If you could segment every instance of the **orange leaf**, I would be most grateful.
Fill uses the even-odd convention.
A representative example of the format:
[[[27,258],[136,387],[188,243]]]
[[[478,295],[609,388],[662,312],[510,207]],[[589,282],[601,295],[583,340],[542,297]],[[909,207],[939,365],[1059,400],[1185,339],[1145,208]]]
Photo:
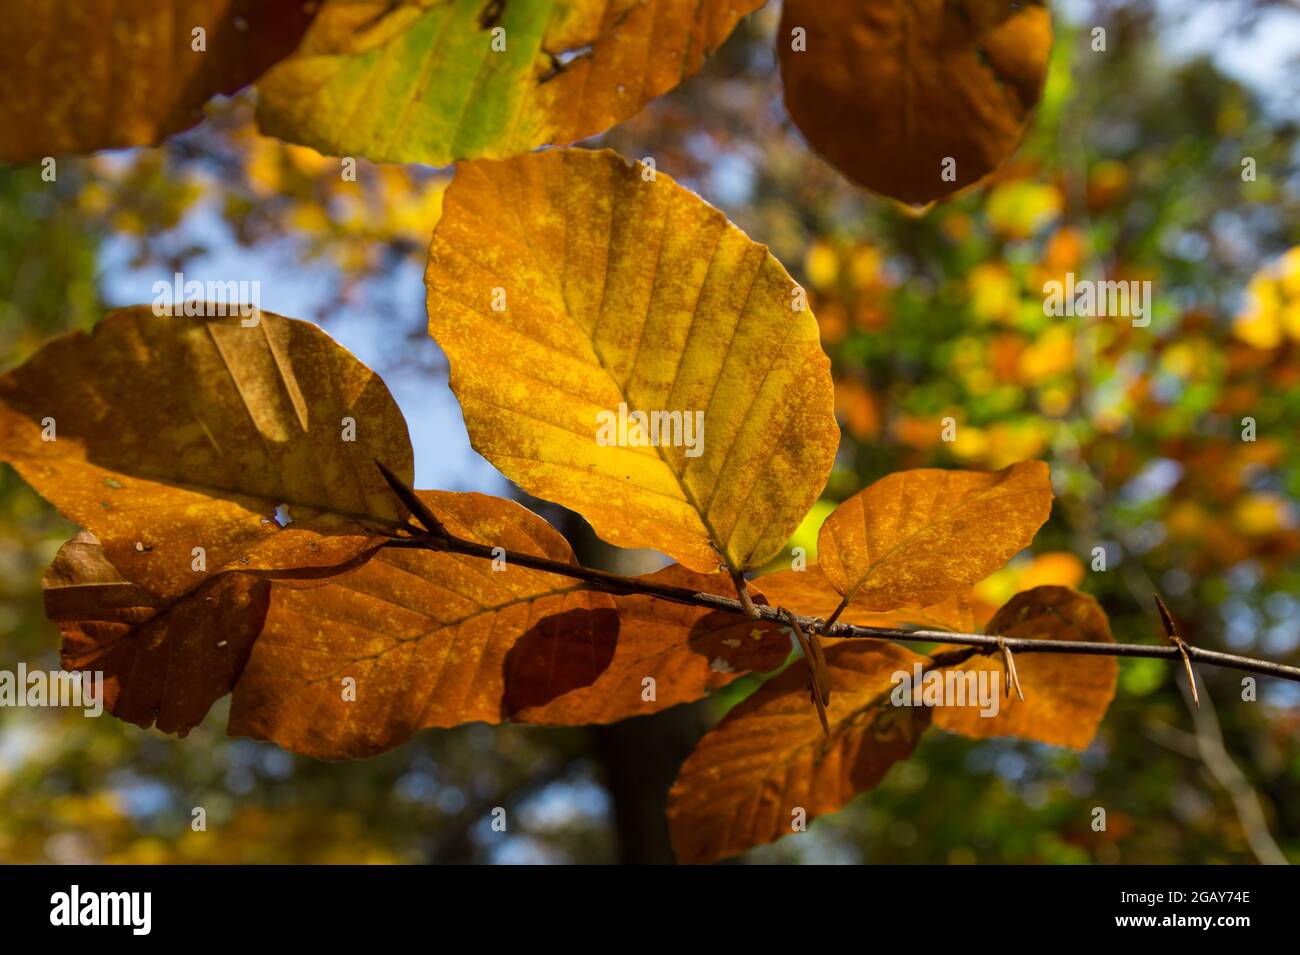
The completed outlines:
[[[63,669],[104,672],[104,709],[126,721],[183,736],[205,717],[213,702],[232,691],[262,625],[269,599],[270,583],[247,575],[225,574],[212,577],[176,599],[162,600],[124,579],[107,560],[94,536],[84,531],[62,546],[44,577],[46,615],[59,623],[63,638],[61,654]]]
[[[994,473],[924,469],[897,472],[878,481],[841,504],[826,520],[818,535],[819,563],[829,582],[858,609],[878,611],[931,607],[955,596],[964,597],[975,582],[989,575],[1028,544],[1050,513],[1052,494],[1047,465],[1040,462],[1022,462]]]
[[[945,197],[981,180],[1014,151],[1041,92],[1052,41],[1050,17],[1041,0],[1030,0],[1017,6],[1001,0],[785,0],[777,47],[788,112],[812,145],[853,181],[906,203],[923,204]],[[792,30],[806,30],[806,49],[797,49]]]
[[[645,595],[619,595],[614,598],[619,620],[618,644],[608,668],[590,686],[572,690],[544,706],[522,710],[514,716],[525,722],[571,725],[612,722],[630,717],[652,713],[677,704],[697,700],[749,671],[770,671],[782,666],[790,652],[790,639],[780,626],[733,614],[680,604]],[[700,575],[677,564],[637,579],[735,598],[735,588],[728,574]],[[654,679],[655,699],[645,700],[645,679]],[[750,587],[750,594],[760,603],[763,594]]]
[[[264,631],[235,690],[229,732],[270,739],[295,752],[326,758],[369,756],[396,746],[420,728],[512,719],[547,724],[605,723],[697,699],[752,669],[774,669],[787,659],[789,640],[777,626],[639,595],[614,597],[571,578],[507,564],[498,569],[483,558],[413,549],[386,549],[355,571],[308,590],[275,583]],[[418,493],[452,536],[574,564],[567,542],[543,520],[513,502],[477,494],[424,491]],[[669,567],[648,578],[662,583],[733,596],[730,578]],[[654,678],[655,700],[643,698],[645,678]],[[344,679],[351,677],[355,699],[346,699]]]
[[[4,38],[5,55],[0,58],[0,84],[11,93],[0,99],[0,162],[16,163],[64,153],[153,144],[204,119],[202,107],[212,95],[233,93],[292,52],[310,24],[315,7],[300,0],[53,0],[9,0],[0,6],[0,37]],[[196,29],[203,29],[203,50],[196,50]]]
[[[412,453],[404,419],[382,381],[316,326],[261,311],[260,319],[171,317],[140,307],[112,311],[88,334],[76,332],[49,343],[22,366],[0,376],[0,456],[63,514],[98,537],[107,561],[125,577],[161,599],[179,598],[210,576],[229,570],[276,574],[308,568],[336,568],[357,559],[391,533],[405,515],[373,462],[379,457],[407,482],[412,477]]]
[[[841,595],[828,580],[818,564],[812,564],[802,571],[788,570],[764,575],[753,582],[774,606],[784,607],[798,614],[829,619],[841,601]],[[840,622],[873,627],[900,628],[908,626],[957,632],[970,632],[974,624],[969,595],[951,597],[931,607],[884,612],[865,611],[850,605],[839,617]]]
[[[907,671],[926,659],[897,646],[857,640],[826,641],[826,663],[833,691],[828,708],[830,737],[825,737],[808,697],[805,669],[790,666],[737,706],[703,738],[683,766],[670,793],[668,811],[673,845],[680,863],[703,863],[725,858],[790,833],[795,823],[839,810],[858,793],[875,786],[894,763],[909,756],[931,717],[925,707],[895,707],[889,702],[894,672]]]
[[[1017,653],[1014,659],[1026,700],[1003,697],[997,715],[982,718],[979,706],[935,708],[934,726],[975,738],[1012,736],[1080,749],[1088,747],[1114,695],[1119,665],[1114,657],[1040,653]],[[1016,595],[990,620],[989,632],[1009,637],[1114,643],[1107,617],[1094,598],[1062,586],[1043,586]],[[975,656],[955,669],[996,672],[1001,682],[1003,662],[999,654]]]
[[[500,722],[513,707],[539,706],[576,687],[588,685],[610,664],[619,634],[613,598],[587,589],[581,581],[507,564],[497,571],[483,558],[422,550],[386,549],[355,571],[308,590],[275,584],[265,626],[233,696],[229,733],[273,740],[293,752],[325,758],[367,757],[397,746],[421,727],[452,726],[471,721]],[[418,493],[450,533],[464,539],[574,564],[566,541],[546,522],[514,502],[478,494],[423,491]]]

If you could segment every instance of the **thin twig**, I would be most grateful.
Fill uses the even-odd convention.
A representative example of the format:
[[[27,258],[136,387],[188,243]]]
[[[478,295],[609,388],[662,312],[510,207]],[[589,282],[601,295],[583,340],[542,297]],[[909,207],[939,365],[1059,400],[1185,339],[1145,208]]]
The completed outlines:
[[[1185,651],[1176,646],[1050,640],[864,626],[839,623],[819,630],[828,637],[884,640],[900,642],[927,642],[982,648],[989,652],[999,652],[1004,642],[1009,650],[1019,653],[1052,653],[1180,660],[1185,652],[1192,661],[1300,682],[1300,668],[1187,645]],[[721,595],[661,584],[523,553],[504,551],[505,559],[512,564],[584,581],[594,587],[611,593],[652,596],[678,603],[749,616],[739,600]],[[493,559],[493,547],[453,537],[412,536],[391,539],[386,546],[450,552]],[[755,618],[783,626],[787,622],[778,609],[765,605],[754,605]],[[816,617],[794,616],[805,631],[819,623]]]

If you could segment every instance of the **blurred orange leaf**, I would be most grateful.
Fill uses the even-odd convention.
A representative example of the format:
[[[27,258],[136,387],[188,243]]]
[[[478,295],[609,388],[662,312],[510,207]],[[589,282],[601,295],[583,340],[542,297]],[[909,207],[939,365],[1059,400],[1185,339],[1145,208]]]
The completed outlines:
[[[777,44],[788,112],[812,145],[854,182],[906,203],[925,204],[946,197],[981,180],[1012,154],[1041,92],[1052,42],[1050,15],[1041,0],[1019,4],[997,0],[785,0]],[[795,30],[804,30],[806,43],[801,46]]]

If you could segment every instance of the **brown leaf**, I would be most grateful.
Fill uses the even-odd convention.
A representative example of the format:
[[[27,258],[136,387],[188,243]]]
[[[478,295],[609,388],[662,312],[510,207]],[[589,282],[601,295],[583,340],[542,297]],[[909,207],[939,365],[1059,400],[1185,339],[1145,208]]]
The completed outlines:
[[[804,571],[786,570],[763,575],[754,581],[773,605],[787,608],[800,615],[829,619],[843,598],[826,577],[819,564],[811,564]],[[972,603],[969,595],[951,597],[931,607],[883,612],[866,611],[851,605],[840,615],[839,622],[873,627],[900,628],[909,626],[957,632],[970,632],[973,626]]]
[[[971,587],[1028,545],[1050,513],[1052,494],[1048,468],[1041,462],[1022,462],[994,473],[929,469],[903,471],[888,475],[842,503],[825,521],[818,536],[819,565],[836,590],[849,598],[852,607],[875,611],[931,607],[953,597],[964,597]]]
[[[264,631],[234,692],[229,733],[270,739],[295,752],[325,758],[367,757],[394,747],[422,727],[452,726],[471,721],[500,722],[513,706],[539,706],[575,688],[591,684],[610,663],[618,638],[618,619],[611,596],[587,590],[581,581],[507,564],[500,570],[478,557],[420,550],[387,549],[353,572],[308,590],[275,583]],[[575,558],[564,539],[540,518],[513,502],[476,493],[418,492],[447,530],[459,538],[573,564]],[[355,700],[344,699],[344,678],[354,680]]]
[[[924,204],[950,195],[983,179],[1013,152],[1041,92],[1052,42],[1050,15],[1040,0],[786,0],[777,42],[787,110],[812,146],[849,178],[870,189],[908,203]],[[793,50],[792,30],[806,30],[806,51]],[[945,160],[956,161],[950,182],[943,178]]]
[[[831,736],[825,738],[808,697],[803,666],[790,666],[733,709],[699,744],[684,764],[671,791],[668,810],[673,846],[680,863],[711,862],[775,840],[790,832],[797,810],[803,809],[808,821],[841,808],[856,794],[876,785],[894,763],[909,756],[931,716],[924,707],[895,707],[889,702],[894,672],[908,672],[924,658],[892,644],[853,640],[826,641],[826,662],[833,692],[828,708]]]
[[[203,105],[214,95],[233,93],[293,51],[311,21],[315,5],[296,0],[8,0],[0,6],[0,85],[9,92],[0,99],[0,162],[18,163],[69,152],[149,145],[203,120]],[[205,30],[205,51],[194,51],[194,29]]]
[[[241,318],[156,317],[147,306],[110,312],[89,335],[77,332],[52,341],[21,367],[0,376],[0,453],[36,491],[101,541],[105,558],[125,577],[162,599],[178,598],[208,577],[230,570],[275,574],[341,566],[356,560],[388,535],[405,514],[373,462],[380,457],[408,483],[412,475],[412,453],[404,419],[381,379],[314,325],[262,312],[257,326],[245,327]],[[345,440],[346,420],[355,423],[355,440]]]
[[[210,578],[176,599],[162,600],[124,579],[108,561],[94,536],[84,531],[63,545],[44,577],[46,615],[59,623],[63,638],[62,665],[65,670],[102,671],[104,679],[105,709],[123,720],[184,736],[205,717],[212,704],[232,690],[262,625],[269,601],[270,583],[247,575],[223,574]]]
[[[1016,653],[1015,663],[1026,700],[1003,696],[997,715],[982,718],[979,707],[941,707],[935,709],[934,726],[975,738],[1014,736],[1083,750],[1090,744],[1114,694],[1119,666],[1115,657],[1040,653]],[[1065,587],[1043,586],[1015,595],[989,622],[988,632],[1009,637],[1114,643],[1107,617],[1094,598]],[[999,654],[975,656],[955,669],[963,671],[988,671],[996,676],[1002,688],[1003,663]]]
[[[784,663],[790,652],[790,639],[778,625],[737,615],[685,605],[645,595],[619,595],[614,598],[619,620],[618,645],[608,667],[590,686],[572,690],[545,706],[516,712],[515,718],[526,722],[571,725],[605,723],[656,712],[676,704],[695,701],[750,671],[772,671]],[[677,564],[639,579],[734,598],[734,588],[727,574],[700,575]],[[646,678],[654,679],[655,700],[644,700]],[[751,588],[751,595],[760,600],[763,595]]]

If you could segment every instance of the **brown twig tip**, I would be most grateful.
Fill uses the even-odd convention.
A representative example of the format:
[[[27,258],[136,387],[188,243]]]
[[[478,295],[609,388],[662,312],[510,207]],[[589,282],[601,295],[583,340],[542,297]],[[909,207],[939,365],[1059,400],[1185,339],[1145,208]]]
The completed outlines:
[[[1019,699],[1024,703],[1025,697],[1019,680],[1013,655],[1004,638],[1000,639],[999,644],[1006,673],[1006,684],[1005,689],[1006,697],[1010,697],[1013,687]]]
[[[449,539],[451,535],[431,510],[419,497],[417,493],[382,462],[375,458],[374,462],[384,478],[397,497],[420,523],[428,533],[435,537]]]
[[[1154,597],[1166,635],[1178,649],[1184,664],[1194,704],[1199,708],[1199,694],[1197,684],[1188,649],[1188,645],[1179,633],[1170,612],[1158,593],[1154,593]]]
[[[795,615],[785,608],[781,608],[778,613],[792,629],[804,658],[808,673],[808,682],[811,698],[814,703],[825,735],[830,736],[828,719],[826,708],[830,700],[829,676],[824,653],[815,633],[806,634]]]

